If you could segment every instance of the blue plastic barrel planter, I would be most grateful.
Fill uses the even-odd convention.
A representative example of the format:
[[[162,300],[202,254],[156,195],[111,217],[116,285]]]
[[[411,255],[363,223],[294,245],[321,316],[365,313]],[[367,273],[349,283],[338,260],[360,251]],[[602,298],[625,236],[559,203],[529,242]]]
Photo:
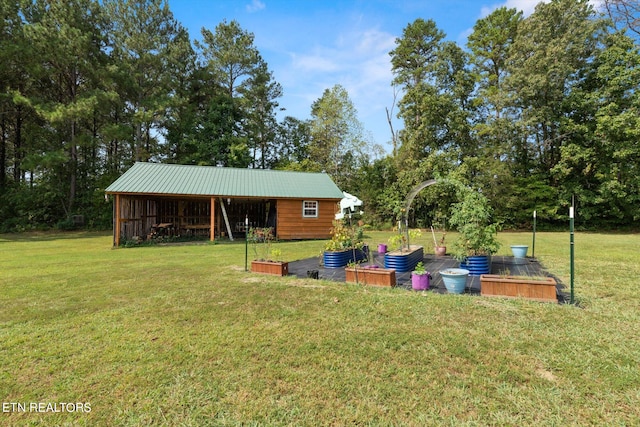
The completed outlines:
[[[486,255],[479,256],[470,256],[466,258],[464,262],[461,262],[460,267],[461,269],[465,269],[469,271],[469,275],[478,276],[484,274],[489,274],[491,269],[490,256]]]
[[[526,258],[527,253],[528,249],[528,245],[511,245],[511,248],[514,258]]]
[[[469,275],[469,271],[465,269],[457,268],[450,268],[445,270],[441,270],[440,273],[446,288],[449,293],[456,294],[461,294],[465,292],[467,279]]]

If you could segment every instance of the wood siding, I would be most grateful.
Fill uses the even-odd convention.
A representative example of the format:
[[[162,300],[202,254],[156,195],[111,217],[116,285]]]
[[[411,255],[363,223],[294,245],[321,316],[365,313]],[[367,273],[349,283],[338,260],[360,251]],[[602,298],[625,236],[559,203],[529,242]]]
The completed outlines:
[[[277,202],[277,237],[282,240],[303,239],[323,239],[330,238],[330,232],[335,215],[338,210],[338,206],[339,200],[318,200],[318,218],[303,218],[303,201],[312,199],[279,199]]]
[[[157,205],[155,201],[144,198],[140,198],[120,196],[118,206],[118,215],[117,220],[120,226],[117,229],[120,239],[127,240],[133,238],[134,236],[143,237],[147,234],[153,225],[157,223]]]

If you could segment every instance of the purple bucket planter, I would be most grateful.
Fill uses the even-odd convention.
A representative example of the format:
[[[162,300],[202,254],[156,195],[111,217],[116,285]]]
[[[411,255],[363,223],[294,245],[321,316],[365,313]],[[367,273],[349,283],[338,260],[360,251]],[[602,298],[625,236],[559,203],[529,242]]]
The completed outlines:
[[[411,274],[412,282],[412,289],[417,291],[428,290],[430,285],[431,275],[428,271],[426,274],[419,274],[413,273]]]

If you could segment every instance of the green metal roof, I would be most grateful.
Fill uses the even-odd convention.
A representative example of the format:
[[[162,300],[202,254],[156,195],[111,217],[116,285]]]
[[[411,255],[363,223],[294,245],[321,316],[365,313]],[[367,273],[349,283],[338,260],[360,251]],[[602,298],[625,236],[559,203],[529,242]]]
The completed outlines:
[[[106,189],[106,193],[173,195],[185,195],[239,197],[298,198],[340,199],[344,196],[342,192],[326,173],[315,173],[254,169],[246,169],[219,167],[148,163],[136,163]]]

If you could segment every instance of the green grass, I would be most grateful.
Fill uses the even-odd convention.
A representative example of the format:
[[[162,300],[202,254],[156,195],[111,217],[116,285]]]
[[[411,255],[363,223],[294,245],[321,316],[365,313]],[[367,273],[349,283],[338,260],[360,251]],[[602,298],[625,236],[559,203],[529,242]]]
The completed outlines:
[[[254,275],[245,272],[243,243],[160,246],[113,250],[110,235],[87,233],[0,235],[0,394],[2,402],[90,402],[90,413],[0,413],[1,425],[392,425],[640,425],[640,319],[638,281],[640,274],[640,235],[576,233],[576,295],[579,306],[373,288],[322,281]],[[569,282],[569,233],[537,233],[536,256],[568,286]],[[284,259],[292,260],[320,254],[321,241],[279,243]],[[501,233],[504,255],[510,243],[531,243],[531,234]],[[367,239],[372,245],[386,241],[390,233],[370,232]],[[418,241],[429,247],[429,234]]]

